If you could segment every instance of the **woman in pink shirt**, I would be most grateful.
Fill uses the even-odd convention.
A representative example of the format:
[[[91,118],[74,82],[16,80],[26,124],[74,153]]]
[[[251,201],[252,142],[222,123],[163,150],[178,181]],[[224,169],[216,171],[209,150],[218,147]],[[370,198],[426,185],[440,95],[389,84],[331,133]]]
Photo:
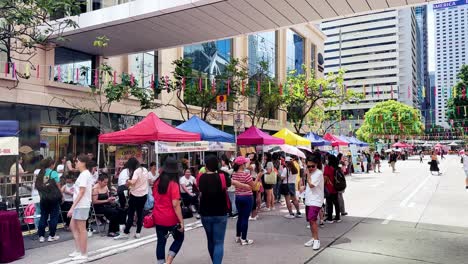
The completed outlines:
[[[141,238],[141,232],[143,221],[143,210],[147,199],[148,189],[149,184],[148,181],[148,172],[145,167],[141,167],[137,159],[132,157],[128,160],[127,165],[128,170],[129,168],[129,179],[127,180],[127,184],[129,187],[129,205],[127,213],[127,220],[124,231],[123,233],[113,239],[126,239],[129,237],[130,229],[133,225],[134,218],[135,212],[137,215],[137,229],[135,234],[135,238]]]
[[[180,202],[179,179],[178,162],[172,158],[166,158],[165,165],[160,176],[156,181],[153,186],[154,207],[152,212],[155,225],[156,225],[157,242],[156,255],[158,264],[171,264],[182,246],[184,239],[184,224]],[[165,251],[167,240],[167,236],[170,232],[175,240],[170,246],[168,254],[166,259]]]

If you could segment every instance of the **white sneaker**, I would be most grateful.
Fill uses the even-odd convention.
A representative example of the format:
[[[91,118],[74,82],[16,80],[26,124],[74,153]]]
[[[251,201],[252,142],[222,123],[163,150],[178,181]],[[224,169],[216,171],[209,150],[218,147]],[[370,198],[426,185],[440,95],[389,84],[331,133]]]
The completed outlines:
[[[141,238],[141,234],[139,233],[135,233],[134,238],[138,239]]]
[[[267,212],[271,211],[271,208],[264,207],[266,208],[262,208],[262,211]]]
[[[118,236],[114,237],[114,240],[118,240],[127,239],[129,238],[129,235],[124,233],[120,233]]]
[[[249,217],[249,221],[257,221],[258,220],[258,216],[254,217]]]
[[[86,255],[82,255],[80,254],[72,258],[72,261],[76,261],[87,260],[88,258],[88,256]]]
[[[75,250],[76,251],[74,251],[68,255],[70,256],[68,257],[72,257],[72,258],[77,256],[80,255],[81,255],[81,253]]]
[[[290,219],[294,219],[295,217],[295,215],[293,214],[288,214],[283,217]]]
[[[41,243],[45,242],[45,238],[42,236],[40,237],[39,238],[39,242]]]
[[[306,229],[310,229],[310,225],[309,223],[306,227]]]
[[[57,235],[53,237],[49,236],[48,238],[48,242],[51,242],[59,240],[60,237]]]
[[[320,249],[320,240],[314,240],[313,243],[313,250],[317,250]]]
[[[327,224],[331,224],[336,223],[332,220],[326,220],[325,223]]]
[[[242,246],[249,245],[253,244],[253,240],[248,239],[244,240],[241,239],[241,244]]]
[[[316,240],[312,239],[310,240],[303,245],[306,247],[312,247],[315,241]]]

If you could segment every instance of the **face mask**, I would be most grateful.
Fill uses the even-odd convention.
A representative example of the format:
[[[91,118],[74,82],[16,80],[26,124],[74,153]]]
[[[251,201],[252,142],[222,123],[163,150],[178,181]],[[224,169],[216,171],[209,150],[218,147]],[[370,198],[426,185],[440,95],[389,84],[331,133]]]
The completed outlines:
[[[66,183],[67,187],[71,188],[71,186],[72,188],[74,184],[72,183],[67,183],[67,185]]]

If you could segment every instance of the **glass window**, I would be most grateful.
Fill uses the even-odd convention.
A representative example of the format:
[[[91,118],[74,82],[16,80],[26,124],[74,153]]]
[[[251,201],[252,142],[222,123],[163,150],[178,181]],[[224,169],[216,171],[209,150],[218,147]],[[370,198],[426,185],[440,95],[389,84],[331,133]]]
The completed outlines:
[[[276,75],[276,34],[275,30],[270,32],[265,32],[252,35],[249,35],[248,42],[248,51],[249,75],[251,76],[256,74],[260,66],[260,63],[266,63],[268,67],[268,75],[274,79]]]
[[[316,60],[317,56],[316,46],[315,44],[311,44],[311,70],[313,71],[313,75],[316,76],[316,72],[315,72],[317,64]]]
[[[95,66],[94,61],[94,56],[89,54],[65,48],[60,47],[55,49],[55,57],[54,76],[54,80],[56,81],[73,84],[79,84],[85,86],[91,85],[92,70]],[[76,72],[78,69],[78,77]]]
[[[225,67],[229,62],[232,56],[232,39],[224,39],[226,40],[221,40],[192,45],[184,47],[184,58],[188,58],[192,59],[192,68],[196,71],[208,74],[213,76],[220,75],[225,69]]]
[[[286,51],[286,66],[288,72],[292,70],[296,70],[296,73],[302,73],[302,65],[304,62],[304,38],[290,29],[287,30]]]
[[[135,79],[140,87],[145,88],[151,88],[151,80],[152,74],[154,79],[156,79],[156,75],[155,66],[157,63],[154,50],[150,52],[129,55],[129,65],[130,73],[134,74]]]

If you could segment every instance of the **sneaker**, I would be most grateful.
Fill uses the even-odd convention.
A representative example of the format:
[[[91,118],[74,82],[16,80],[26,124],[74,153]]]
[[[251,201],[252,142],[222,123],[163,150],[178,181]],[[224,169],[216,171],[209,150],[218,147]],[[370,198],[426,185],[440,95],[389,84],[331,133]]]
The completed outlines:
[[[349,214],[346,212],[343,213],[341,213],[341,216],[345,216]]]
[[[141,234],[139,233],[135,233],[134,238],[138,239],[141,238]]]
[[[303,217],[301,213],[299,212],[298,211],[295,215],[296,218],[302,218]]]
[[[253,240],[248,239],[244,240],[241,239],[241,244],[242,246],[249,245],[253,244]]]
[[[118,236],[114,237],[114,240],[117,240],[128,239],[129,235],[124,233],[119,234]]]
[[[306,227],[306,229],[310,229],[310,225],[309,223]]]
[[[82,255],[80,254],[76,256],[71,259],[72,261],[76,261],[87,260],[88,258],[88,256],[86,255]]]
[[[197,211],[194,205],[191,205],[190,207],[192,211],[192,213],[196,213]]]
[[[45,238],[42,236],[40,237],[39,238],[39,242],[41,243],[45,242]]]
[[[236,243],[241,243],[241,238],[240,237],[236,237],[235,242]]]
[[[288,214],[283,217],[290,219],[294,219],[295,217],[295,215],[293,214]]]
[[[60,237],[57,235],[53,237],[49,236],[48,238],[48,242],[51,242],[59,240]]]
[[[329,224],[333,224],[335,222],[332,220],[326,220],[325,223]]]
[[[200,214],[195,214],[195,218],[198,219],[202,218],[201,217]]]
[[[319,226],[322,227],[324,227],[324,221],[320,221],[320,222]]]
[[[68,255],[70,256],[68,257],[72,257],[72,258],[77,256],[80,255],[81,255],[81,253],[75,250],[76,251],[74,251]]]
[[[334,222],[339,223],[343,221],[340,219],[334,219]]]
[[[262,211],[267,212],[271,211],[271,208],[264,207],[266,208],[262,208]]]
[[[313,250],[317,250],[320,249],[320,240],[314,240],[313,243]]]
[[[249,217],[249,221],[257,221],[258,220],[258,216],[254,217]]]
[[[306,247],[312,247],[315,241],[316,240],[312,239],[310,240],[303,245]]]

